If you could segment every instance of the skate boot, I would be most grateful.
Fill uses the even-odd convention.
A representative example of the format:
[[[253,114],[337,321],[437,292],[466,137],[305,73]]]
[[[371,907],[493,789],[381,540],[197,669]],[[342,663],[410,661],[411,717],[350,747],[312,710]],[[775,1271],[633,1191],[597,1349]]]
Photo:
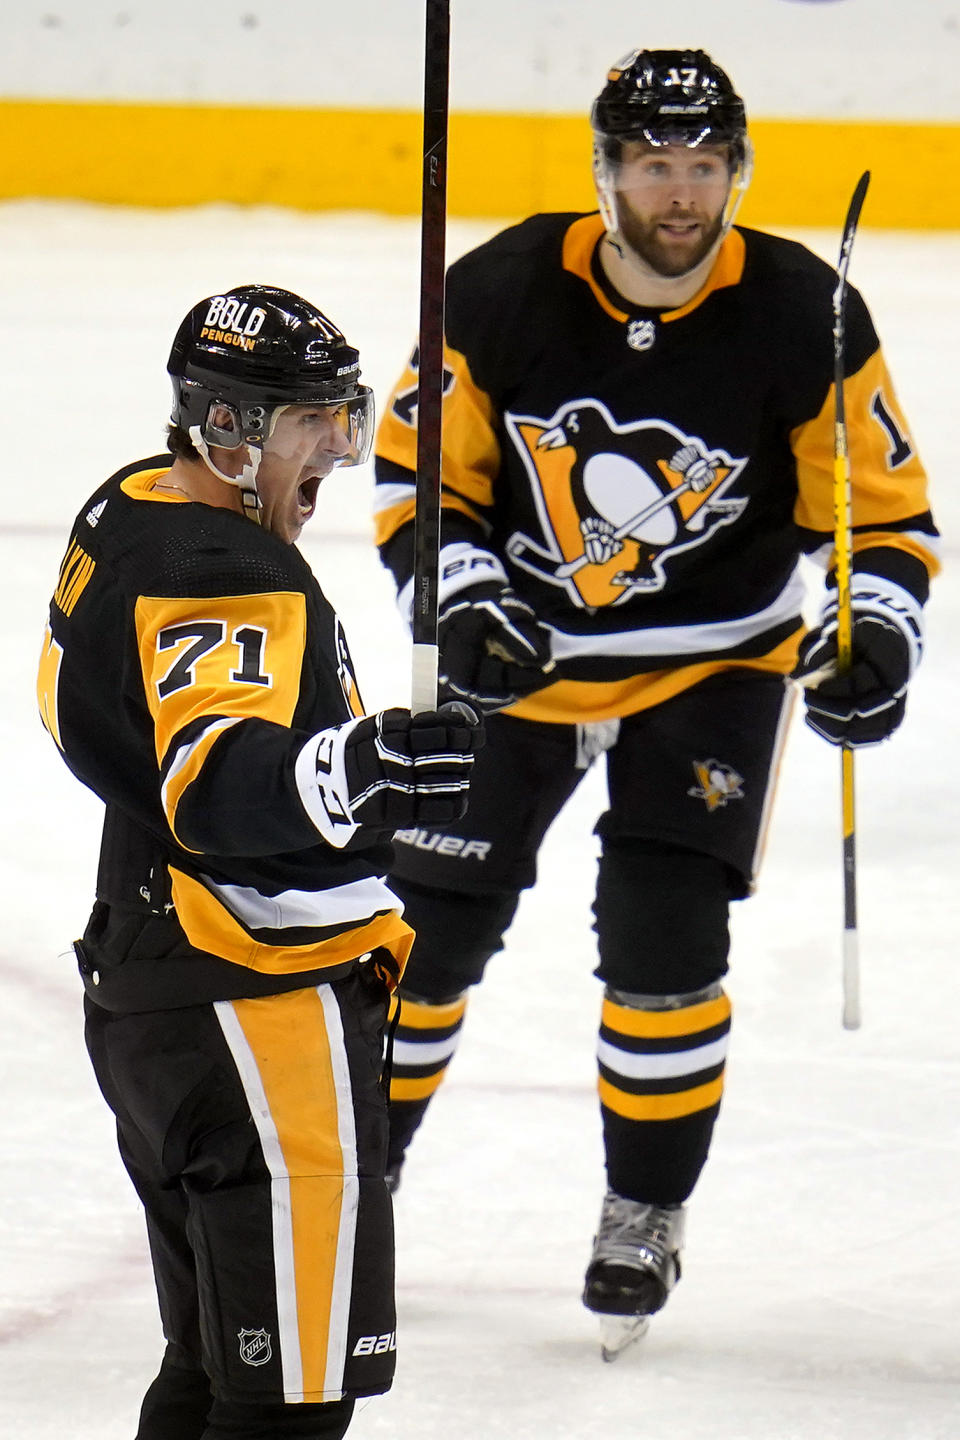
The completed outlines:
[[[603,1358],[610,1361],[647,1331],[650,1316],[661,1309],[679,1277],[685,1213],[682,1206],[664,1207],[632,1201],[609,1190],[605,1196],[593,1252],[586,1271],[583,1304],[601,1317],[601,1339]]]

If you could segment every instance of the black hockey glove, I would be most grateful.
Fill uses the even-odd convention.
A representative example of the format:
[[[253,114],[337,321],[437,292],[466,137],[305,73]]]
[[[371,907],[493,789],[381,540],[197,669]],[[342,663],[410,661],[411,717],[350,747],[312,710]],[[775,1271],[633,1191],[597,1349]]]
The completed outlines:
[[[321,836],[336,848],[345,848],[361,828],[390,831],[415,826],[445,826],[466,812],[470,777],[475,755],[484,742],[483,722],[465,705],[451,704],[415,715],[403,709],[391,709],[318,733],[302,749],[296,763],[297,784],[302,802]]]
[[[544,686],[553,668],[547,631],[539,624],[532,610],[508,585],[490,582],[465,589],[454,595],[440,611],[438,618],[438,640],[440,655],[440,679],[446,690],[479,706],[483,710],[497,710]]]
[[[859,572],[852,577],[851,592],[853,626],[851,667],[842,677],[837,672],[837,601],[835,591],[828,600],[820,625],[806,635],[801,643],[794,675],[805,687],[806,723],[831,743],[857,747],[875,744],[889,737],[901,723],[905,709],[907,684],[922,654],[922,609],[916,598],[907,590],[890,581]]]

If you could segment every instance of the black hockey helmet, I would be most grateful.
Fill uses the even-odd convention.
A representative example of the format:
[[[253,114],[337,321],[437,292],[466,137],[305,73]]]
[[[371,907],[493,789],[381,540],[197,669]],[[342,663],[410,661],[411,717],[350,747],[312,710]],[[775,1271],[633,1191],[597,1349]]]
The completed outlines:
[[[191,309],[176,332],[167,367],[174,388],[171,423],[184,431],[219,478],[228,479],[210,461],[207,446],[251,447],[252,464],[238,480],[248,512],[257,509],[255,477],[263,445],[269,438],[275,414],[290,404],[319,404],[336,410],[351,447],[339,463],[352,466],[367,460],[372,442],[374,414],[372,390],[360,383],[359,355],[340,331],[316,306],[290,291],[251,283],[202,300]],[[229,424],[214,424],[214,412],[223,407],[229,412]]]
[[[745,107],[726,73],[702,50],[649,50],[637,49],[616,63],[607,74],[606,83],[590,110],[594,138],[594,170],[601,215],[608,232],[616,235],[619,223],[617,193],[623,142],[640,141],[653,146],[679,145],[694,149],[702,144],[729,146],[730,183],[723,218],[723,234],[729,229],[752,174],[752,150],[747,132]]]
[[[592,106],[591,121],[594,133],[608,143],[608,159],[617,160],[622,140],[644,140],[651,145],[678,144],[694,147],[702,143],[730,145],[732,168],[746,159],[747,132],[745,107],[726,73],[702,50],[637,50],[624,57],[608,71],[606,84]]]

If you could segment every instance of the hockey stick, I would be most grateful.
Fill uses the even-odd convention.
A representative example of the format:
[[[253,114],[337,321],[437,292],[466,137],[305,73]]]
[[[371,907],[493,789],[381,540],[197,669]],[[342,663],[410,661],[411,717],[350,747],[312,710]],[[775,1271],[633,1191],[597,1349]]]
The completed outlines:
[[[424,82],[417,458],[414,570],[412,688],[411,710],[415,713],[436,708],[438,680],[437,617],[438,613],[445,268],[446,187],[450,0],[426,0]]]
[[[852,499],[843,385],[845,370],[845,317],[848,271],[854,238],[870,178],[869,170],[861,176],[854,191],[845,220],[838,266],[838,281],[833,295],[834,383],[835,407],[833,491],[838,614],[837,618],[838,674],[847,673],[851,667],[853,622],[851,598],[852,541]],[[842,830],[844,931],[843,938],[843,1027],[857,1030],[861,1023],[857,906],[855,821],[854,750],[846,743],[841,749]]]

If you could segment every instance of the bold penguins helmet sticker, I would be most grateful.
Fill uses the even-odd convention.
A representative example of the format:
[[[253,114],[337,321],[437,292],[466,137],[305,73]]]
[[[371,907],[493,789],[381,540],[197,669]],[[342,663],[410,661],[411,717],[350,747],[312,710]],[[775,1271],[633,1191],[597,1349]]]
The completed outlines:
[[[601,401],[584,399],[566,403],[550,420],[506,414],[506,428],[525,465],[545,542],[516,531],[506,545],[512,561],[543,580],[566,587],[573,602],[583,607],[613,606],[637,595],[661,590],[666,582],[666,565],[672,555],[703,544],[720,527],[737,521],[748,503],[746,498],[726,496],[746,463],[660,419],[619,425]]]

